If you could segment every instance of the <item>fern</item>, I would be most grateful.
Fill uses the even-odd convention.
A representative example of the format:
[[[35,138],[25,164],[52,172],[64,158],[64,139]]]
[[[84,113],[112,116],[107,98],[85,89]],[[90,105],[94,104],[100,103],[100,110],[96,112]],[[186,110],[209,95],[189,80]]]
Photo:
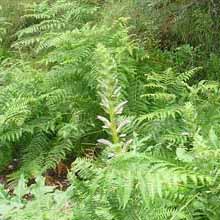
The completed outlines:
[[[0,217],[7,219],[73,219],[122,220],[153,219],[185,220],[198,219],[209,220],[219,219],[219,122],[219,83],[203,76],[205,69],[197,67],[201,56],[199,48],[194,48],[189,44],[174,49],[166,50],[169,45],[163,37],[173,33],[180,22],[184,22],[185,14],[199,12],[195,19],[200,23],[202,9],[200,3],[185,1],[113,1],[105,2],[97,0],[57,0],[52,2],[45,0],[27,7],[18,27],[13,42],[11,58],[1,60],[0,76],[0,171],[4,170],[15,157],[19,163],[18,168],[7,176],[8,185],[15,191],[11,194],[0,188]],[[67,159],[73,163],[68,176],[70,185],[65,193],[44,185],[44,179],[38,177]],[[218,55],[211,55],[208,62],[218,63]],[[174,43],[181,44],[182,37],[172,37]],[[37,182],[29,186],[25,181],[31,178]],[[156,33],[162,34],[160,45]],[[156,25],[151,16],[159,18]],[[165,19],[171,15],[171,20]]]
[[[48,38],[50,38],[50,34],[54,35],[56,33],[61,33],[66,30],[72,30],[83,25],[87,22],[92,20],[93,15],[95,18],[95,14],[98,9],[96,5],[91,3],[88,1],[72,1],[66,0],[56,1],[51,5],[47,0],[42,2],[38,5],[28,9],[28,13],[24,17],[25,20],[34,20],[34,23],[28,27],[17,32],[18,41],[12,46],[16,48],[36,46],[36,43],[40,43],[40,48],[47,44]],[[36,33],[38,36],[36,39]],[[58,15],[62,14],[62,16]]]

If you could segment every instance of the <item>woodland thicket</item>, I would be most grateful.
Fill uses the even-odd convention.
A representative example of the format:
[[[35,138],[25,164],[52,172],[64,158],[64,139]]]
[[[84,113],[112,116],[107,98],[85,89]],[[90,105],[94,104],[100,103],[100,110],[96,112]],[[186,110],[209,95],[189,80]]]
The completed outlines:
[[[0,0],[0,183],[0,219],[5,220],[200,220],[220,220],[220,33],[220,0],[35,0]]]

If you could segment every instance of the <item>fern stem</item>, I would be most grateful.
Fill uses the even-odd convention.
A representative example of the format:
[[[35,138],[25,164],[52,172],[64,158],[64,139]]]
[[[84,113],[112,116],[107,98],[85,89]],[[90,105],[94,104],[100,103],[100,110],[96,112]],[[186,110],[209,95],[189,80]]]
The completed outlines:
[[[177,218],[177,213],[182,211],[196,198],[198,194],[198,193],[195,195],[189,200],[185,203],[185,205],[180,208],[178,212],[173,216],[172,217],[170,220],[175,220],[176,216]]]

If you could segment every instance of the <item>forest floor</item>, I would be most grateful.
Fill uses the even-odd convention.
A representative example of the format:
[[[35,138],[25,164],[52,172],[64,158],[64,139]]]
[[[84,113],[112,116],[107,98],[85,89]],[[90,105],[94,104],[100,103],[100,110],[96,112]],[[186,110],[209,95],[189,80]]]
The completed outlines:
[[[67,176],[70,166],[70,163],[68,162],[60,162],[55,169],[51,169],[49,170],[44,174],[45,178],[45,184],[49,186],[54,186],[58,189],[61,190],[65,190],[69,185],[68,179]],[[7,166],[7,168],[0,173],[0,184],[3,184],[5,187],[6,188],[10,190],[13,190],[13,184],[11,184],[9,176],[19,168],[19,161],[16,159],[14,159],[12,163]],[[29,179],[28,185],[35,183],[35,179],[33,178],[34,179]]]

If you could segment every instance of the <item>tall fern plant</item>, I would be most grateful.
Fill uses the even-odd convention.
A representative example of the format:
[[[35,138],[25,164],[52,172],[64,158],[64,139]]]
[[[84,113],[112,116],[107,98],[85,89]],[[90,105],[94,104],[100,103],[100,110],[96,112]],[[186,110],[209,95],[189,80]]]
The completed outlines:
[[[98,4],[93,3],[90,1],[83,1],[57,0],[53,2],[46,0],[36,4],[27,6],[27,13],[23,16],[25,27],[17,32],[17,36],[18,40],[14,43],[13,47],[17,49],[26,49],[35,47],[35,53],[48,48],[50,44],[50,39],[55,34],[60,34],[66,31],[71,31],[77,28],[81,28],[84,24],[89,23],[93,23],[98,14]]]
[[[22,172],[27,176],[34,176],[56,166],[62,160],[69,156],[73,158],[80,155],[84,154],[87,149],[96,149],[96,141],[102,133],[101,125],[96,119],[97,115],[100,115],[101,110],[98,97],[97,86],[100,73],[94,64],[94,57],[96,53],[97,47],[100,43],[114,54],[115,60],[118,70],[118,79],[122,87],[122,94],[124,98],[132,99],[136,101],[136,96],[131,98],[127,95],[130,87],[133,86],[138,67],[138,59],[134,53],[139,54],[138,49],[134,42],[130,40],[125,20],[120,19],[111,25],[100,24],[95,26],[89,23],[85,20],[77,27],[67,27],[62,29],[62,33],[54,29],[35,30],[34,35],[38,34],[39,36],[47,38],[48,45],[44,48],[45,53],[32,62],[16,61],[13,60],[2,68],[2,76],[4,80],[4,86],[1,90],[1,125],[0,139],[20,161],[20,169],[15,173],[11,175],[11,179],[17,179]],[[43,8],[40,20],[47,20],[47,11],[56,9],[60,12],[62,4],[58,1],[54,8],[50,9],[46,3],[41,3],[38,7]],[[95,4],[85,2],[79,6],[77,2],[75,1],[70,3],[75,5],[73,10],[83,10],[78,8],[86,5],[93,8]],[[45,41],[42,39],[39,43],[35,42],[36,47]],[[135,102],[128,107],[134,109]],[[2,157],[6,154],[1,151]],[[69,15],[63,13],[64,17]],[[3,169],[6,164],[2,164]],[[23,31],[27,31],[26,27]],[[21,50],[23,46],[19,46]]]

